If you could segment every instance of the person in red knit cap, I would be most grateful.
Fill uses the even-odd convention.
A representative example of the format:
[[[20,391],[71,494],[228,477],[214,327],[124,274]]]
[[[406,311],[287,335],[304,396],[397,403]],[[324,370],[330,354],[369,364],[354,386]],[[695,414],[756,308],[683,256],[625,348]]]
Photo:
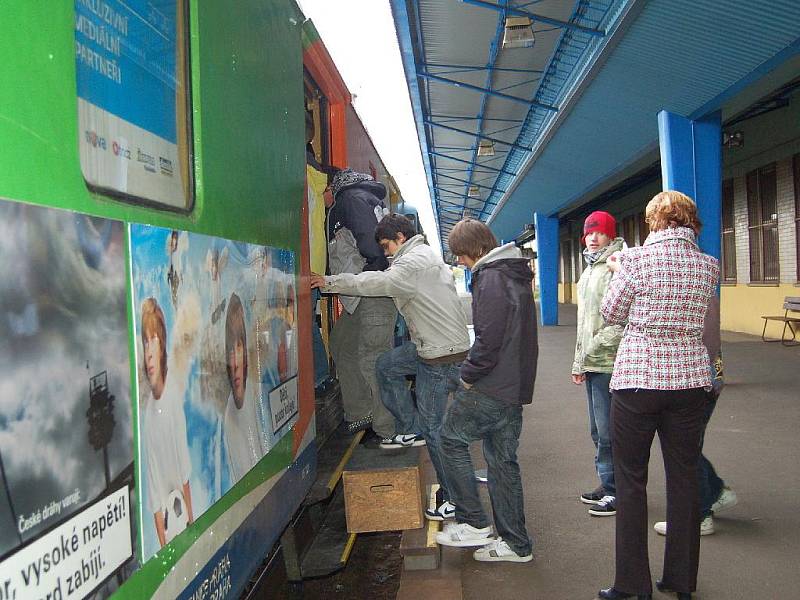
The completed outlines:
[[[580,494],[580,501],[591,506],[588,511],[591,516],[614,516],[616,512],[616,491],[612,453],[610,419],[611,395],[609,386],[617,350],[622,337],[623,327],[619,325],[608,325],[600,313],[600,306],[611,281],[612,273],[607,267],[607,258],[624,248],[624,240],[616,236],[616,220],[607,212],[597,211],[592,213],[585,219],[582,240],[586,246],[583,255],[587,265],[578,282],[578,313],[575,355],[571,373],[573,383],[586,386],[590,435],[595,448],[595,465],[600,484],[595,490]]]

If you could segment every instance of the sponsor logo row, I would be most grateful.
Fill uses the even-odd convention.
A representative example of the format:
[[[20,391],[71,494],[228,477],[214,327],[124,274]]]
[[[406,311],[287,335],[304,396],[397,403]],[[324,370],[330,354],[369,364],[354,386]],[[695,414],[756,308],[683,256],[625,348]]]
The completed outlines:
[[[140,148],[136,148],[135,154],[125,143],[114,140],[109,144],[106,138],[97,134],[97,132],[90,130],[85,130],[85,136],[86,142],[94,148],[105,151],[110,149],[114,156],[128,160],[134,160],[142,164],[146,171],[154,173],[160,171],[161,174],[172,177],[174,173],[174,166],[172,160],[165,157],[159,156],[157,161],[155,156],[144,151]]]

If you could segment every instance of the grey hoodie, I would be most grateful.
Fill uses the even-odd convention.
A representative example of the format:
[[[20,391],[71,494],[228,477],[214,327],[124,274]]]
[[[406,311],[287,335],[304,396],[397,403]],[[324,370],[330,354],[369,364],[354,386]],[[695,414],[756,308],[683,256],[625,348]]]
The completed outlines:
[[[422,235],[416,235],[402,244],[386,271],[367,271],[357,274],[344,273],[325,277],[326,284],[322,291],[357,296],[392,297],[399,311],[405,319],[419,356],[426,359],[434,359],[467,351],[470,345],[466,317],[456,291],[452,271],[432,248],[425,243]]]

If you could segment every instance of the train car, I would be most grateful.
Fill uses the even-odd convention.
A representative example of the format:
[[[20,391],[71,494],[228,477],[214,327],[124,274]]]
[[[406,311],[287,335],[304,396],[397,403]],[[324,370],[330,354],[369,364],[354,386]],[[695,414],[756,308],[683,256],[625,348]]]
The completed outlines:
[[[0,600],[39,598],[220,598],[241,596],[298,510],[315,478],[317,450],[311,335],[314,323],[308,280],[310,253],[303,109],[311,110],[319,128],[313,142],[323,161],[346,167],[349,148],[365,143],[343,82],[313,28],[291,0],[214,3],[191,0],[64,0],[21,4],[0,23],[0,257],[3,263],[0,291]],[[379,177],[389,177],[373,148],[369,160]]]

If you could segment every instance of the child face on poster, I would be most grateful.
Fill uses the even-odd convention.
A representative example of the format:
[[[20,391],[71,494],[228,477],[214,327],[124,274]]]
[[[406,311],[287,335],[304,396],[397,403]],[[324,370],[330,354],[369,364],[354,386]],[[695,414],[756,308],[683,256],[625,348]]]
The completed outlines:
[[[167,372],[166,329],[163,312],[155,299],[151,297],[145,300],[142,305],[142,315],[141,319],[144,366],[148,382],[152,391],[154,399],[159,399],[163,390]]]
[[[229,300],[226,321],[226,364],[228,377],[235,405],[239,409],[243,407],[246,388],[247,372],[247,354],[246,331],[244,316],[244,308],[238,295],[234,293]]]

